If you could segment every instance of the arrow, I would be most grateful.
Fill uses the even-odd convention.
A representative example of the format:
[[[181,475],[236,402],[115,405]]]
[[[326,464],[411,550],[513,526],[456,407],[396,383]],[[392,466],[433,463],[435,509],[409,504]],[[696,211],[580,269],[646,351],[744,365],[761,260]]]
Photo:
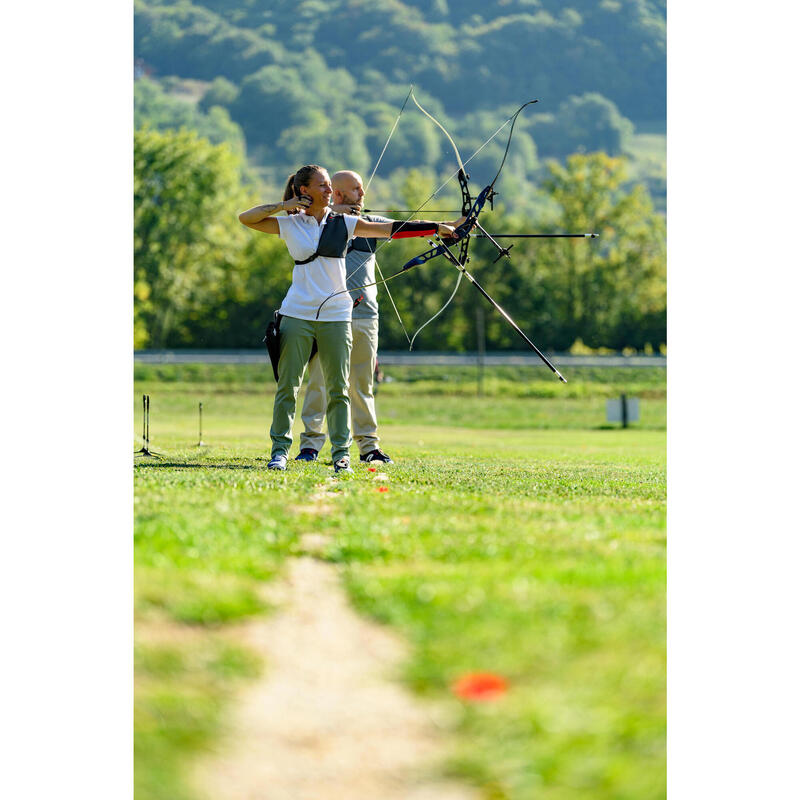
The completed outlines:
[[[381,210],[369,209],[363,208],[360,213],[412,213],[410,214],[418,213],[420,209],[411,210],[407,209],[389,209]],[[460,214],[461,210],[441,210],[424,209],[424,214],[433,213],[456,213]]]

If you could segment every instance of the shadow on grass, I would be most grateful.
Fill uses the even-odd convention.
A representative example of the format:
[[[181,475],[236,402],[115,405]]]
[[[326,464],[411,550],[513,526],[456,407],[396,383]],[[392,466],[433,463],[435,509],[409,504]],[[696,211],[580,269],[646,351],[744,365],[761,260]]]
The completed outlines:
[[[133,465],[137,467],[155,468],[188,469],[218,469],[241,470],[266,469],[266,461],[263,466],[256,464],[220,464],[198,463],[175,462],[163,461],[151,462],[138,461]]]

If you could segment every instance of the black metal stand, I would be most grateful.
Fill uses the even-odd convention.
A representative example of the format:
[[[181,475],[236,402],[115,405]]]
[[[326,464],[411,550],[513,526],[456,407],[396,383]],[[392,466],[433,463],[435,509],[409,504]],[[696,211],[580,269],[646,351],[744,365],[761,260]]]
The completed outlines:
[[[135,451],[134,456],[150,457],[155,458],[162,458],[162,456],[149,449],[149,420],[150,400],[149,395],[143,395],[143,446],[137,451]]]

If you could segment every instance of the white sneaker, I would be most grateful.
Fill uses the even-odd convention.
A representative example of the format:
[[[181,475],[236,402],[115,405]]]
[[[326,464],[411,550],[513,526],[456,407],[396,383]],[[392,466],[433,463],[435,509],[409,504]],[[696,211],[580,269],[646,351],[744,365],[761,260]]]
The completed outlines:
[[[280,454],[273,456],[267,465],[268,469],[285,471],[287,466],[287,459],[286,455]]]
[[[352,475],[353,471],[350,467],[350,461],[349,457],[345,456],[340,459],[334,463],[334,470],[335,474],[347,474]]]

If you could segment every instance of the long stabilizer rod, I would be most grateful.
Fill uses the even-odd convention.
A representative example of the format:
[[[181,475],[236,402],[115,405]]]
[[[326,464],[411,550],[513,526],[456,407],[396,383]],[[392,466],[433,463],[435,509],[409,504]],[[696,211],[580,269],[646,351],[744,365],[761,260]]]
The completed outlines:
[[[501,308],[480,285],[465,268],[462,272],[472,284],[509,323],[513,328],[521,337],[537,354],[542,360],[563,383],[567,383],[566,379],[519,327],[513,320],[505,310]]]
[[[522,234],[470,233],[471,236],[477,238],[492,238],[496,239],[509,238],[598,238],[600,234],[594,233],[583,233],[567,234],[563,233],[553,234]]]
[[[505,310],[492,298],[449,250],[445,250],[445,254],[449,259],[463,274],[470,282],[486,299],[508,322],[519,335],[537,354],[541,359],[563,383],[567,383],[566,379],[519,327]]]

